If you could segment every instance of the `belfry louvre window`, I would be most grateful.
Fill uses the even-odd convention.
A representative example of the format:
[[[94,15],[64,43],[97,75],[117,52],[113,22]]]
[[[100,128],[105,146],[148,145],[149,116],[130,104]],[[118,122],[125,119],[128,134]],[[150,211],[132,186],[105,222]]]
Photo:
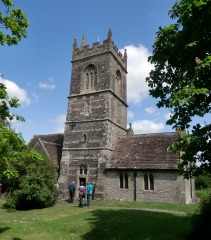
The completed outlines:
[[[120,188],[123,189],[123,188],[128,189],[128,173],[120,172],[119,178],[120,180]]]
[[[84,89],[94,89],[96,84],[97,78],[97,72],[96,67],[92,64],[90,64],[85,70],[85,76]]]
[[[116,73],[116,77],[115,82],[116,82],[115,86],[115,90],[116,94],[120,97],[122,97],[122,89],[123,91],[122,86],[122,81],[121,72],[118,70]]]
[[[147,190],[154,190],[154,178],[153,174],[145,173],[144,176],[144,189]]]

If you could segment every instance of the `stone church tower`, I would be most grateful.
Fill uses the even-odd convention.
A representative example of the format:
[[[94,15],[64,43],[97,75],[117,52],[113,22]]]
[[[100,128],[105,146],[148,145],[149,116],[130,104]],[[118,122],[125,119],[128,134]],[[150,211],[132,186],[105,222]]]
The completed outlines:
[[[65,127],[63,148],[60,168],[60,175],[59,182],[61,197],[66,198],[68,189],[67,189],[69,181],[75,181],[78,189],[80,182],[86,182],[91,181],[96,184],[96,196],[103,197],[104,193],[104,168],[109,165],[113,149],[118,138],[127,134],[127,104],[126,87],[127,83],[126,79],[127,71],[127,53],[121,54],[117,47],[113,43],[111,30],[109,30],[106,40],[101,43],[97,42],[90,46],[86,43],[85,37],[78,48],[76,38],[73,44],[72,67],[71,85],[68,100],[68,107]]]

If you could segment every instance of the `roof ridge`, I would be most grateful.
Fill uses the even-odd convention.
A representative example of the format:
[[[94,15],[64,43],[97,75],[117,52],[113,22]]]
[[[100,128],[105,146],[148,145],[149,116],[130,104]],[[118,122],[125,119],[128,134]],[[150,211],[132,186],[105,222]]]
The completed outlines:
[[[127,137],[131,137],[132,139],[132,137],[145,136],[155,136],[158,135],[156,136],[162,135],[166,136],[167,135],[175,135],[178,133],[174,132],[163,132],[155,133],[157,132],[153,133],[145,133],[135,134],[131,136],[127,136]]]
[[[48,141],[41,139],[38,140],[42,141],[42,143],[54,145],[62,146],[62,144],[59,144],[54,142]]]
[[[128,136],[128,135],[123,136],[119,137],[117,141],[121,141],[122,140],[135,138],[142,137],[147,137],[160,136],[164,136],[162,137],[167,136],[175,136],[178,134],[175,132],[162,132],[158,133],[150,133],[136,134]]]

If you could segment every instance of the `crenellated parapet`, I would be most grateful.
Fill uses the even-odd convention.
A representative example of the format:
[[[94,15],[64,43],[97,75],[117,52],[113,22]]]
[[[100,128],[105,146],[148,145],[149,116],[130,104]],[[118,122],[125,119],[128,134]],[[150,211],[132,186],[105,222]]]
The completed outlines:
[[[79,47],[78,45],[76,37],[75,39],[74,37],[73,44],[72,61],[74,62],[85,58],[89,58],[92,56],[98,55],[101,54],[105,54],[109,52],[116,58],[125,69],[127,69],[127,55],[126,48],[123,54],[122,52],[121,52],[112,39],[112,33],[110,29],[109,30],[107,36],[107,38],[102,42],[95,42],[91,45],[87,43],[86,37],[83,35],[80,45]]]

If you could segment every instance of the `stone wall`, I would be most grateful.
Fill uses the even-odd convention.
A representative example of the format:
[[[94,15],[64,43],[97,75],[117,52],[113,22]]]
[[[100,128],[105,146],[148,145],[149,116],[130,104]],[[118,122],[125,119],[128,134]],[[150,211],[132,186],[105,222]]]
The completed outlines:
[[[111,157],[112,152],[115,142],[119,136],[126,134],[125,130],[117,126],[110,121],[106,120],[107,121],[91,122],[80,122],[73,128],[68,124],[66,125],[66,133],[63,146],[63,151],[62,155],[61,168],[60,187],[63,193],[63,198],[67,198],[67,186],[70,181],[76,181],[77,187],[79,186],[79,177],[85,177],[87,181],[91,181],[97,185],[96,192],[103,197],[104,182],[104,173],[105,167],[109,164]],[[86,176],[80,176],[79,172],[81,165],[86,165],[88,171]],[[86,142],[84,142],[84,133],[87,137]]]
[[[153,171],[152,173],[154,177],[154,190],[144,190],[144,172],[140,171],[136,171],[136,197],[137,201],[167,202],[184,203],[190,203],[192,200],[188,199],[186,194],[190,190],[185,187],[186,181],[183,177],[178,175],[177,171]],[[120,189],[120,180],[119,176],[120,172],[118,171],[106,171],[105,176],[105,199],[125,200],[130,201],[134,201],[134,171],[127,171],[128,175],[128,189]]]
[[[60,187],[62,195],[61,198],[66,199],[68,198],[68,185],[71,181],[75,181],[76,182],[77,190],[79,186],[79,178],[83,178],[86,179],[86,182],[91,181],[95,184],[97,180],[98,168],[98,160],[100,152],[99,150],[86,150],[88,149],[80,150],[71,150],[67,149],[66,151],[64,148],[63,153],[61,167],[62,170],[60,180]],[[80,167],[82,166],[86,166],[87,168],[87,172],[86,174],[82,173],[81,175],[80,171]]]

